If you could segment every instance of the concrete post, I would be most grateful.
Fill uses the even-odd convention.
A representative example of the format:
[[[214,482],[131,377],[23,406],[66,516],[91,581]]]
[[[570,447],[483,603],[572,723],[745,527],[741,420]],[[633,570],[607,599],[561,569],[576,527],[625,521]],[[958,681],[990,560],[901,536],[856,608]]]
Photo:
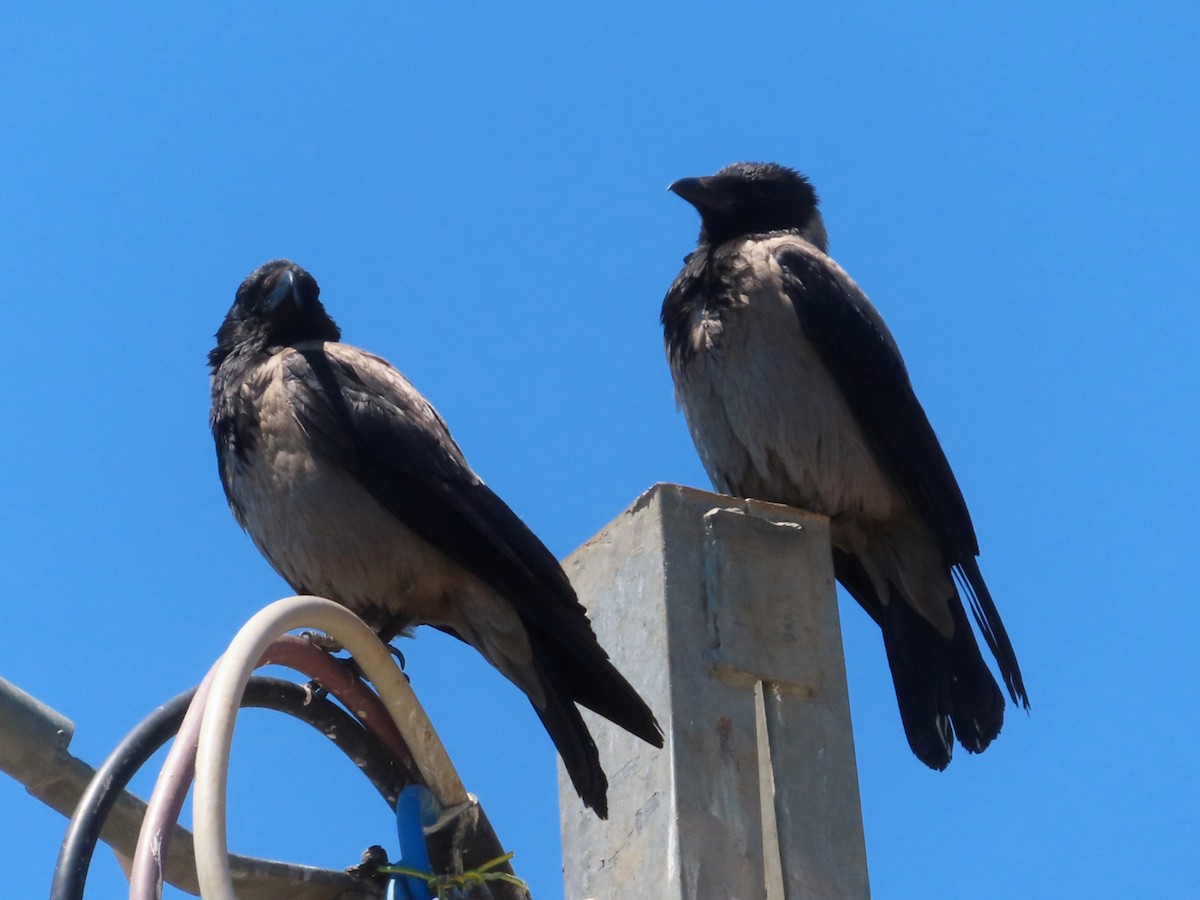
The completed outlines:
[[[666,748],[659,752],[585,711],[610,780],[610,818],[603,822],[581,806],[560,766],[560,796],[567,900],[634,898],[662,900],[785,900],[869,897],[858,784],[827,526],[825,518],[774,504],[735,499],[671,485],[657,485],[576,552],[564,564],[604,647],[653,709],[666,734]]]

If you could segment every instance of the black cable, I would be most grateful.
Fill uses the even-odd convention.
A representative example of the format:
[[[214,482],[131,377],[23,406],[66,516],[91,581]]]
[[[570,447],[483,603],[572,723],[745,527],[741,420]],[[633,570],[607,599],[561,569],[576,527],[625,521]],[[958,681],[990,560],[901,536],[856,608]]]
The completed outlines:
[[[177,733],[196,690],[192,687],[156,709],[127,734],[98,769],[82,795],[66,831],[54,871],[50,900],[81,900],[95,847],[106,818],[134,774]],[[314,699],[310,691],[290,681],[254,675],[248,684],[240,706],[273,709],[304,721],[331,739],[362,771],[392,808],[399,791],[410,782],[410,775],[393,758],[378,738],[342,709],[324,697]]]

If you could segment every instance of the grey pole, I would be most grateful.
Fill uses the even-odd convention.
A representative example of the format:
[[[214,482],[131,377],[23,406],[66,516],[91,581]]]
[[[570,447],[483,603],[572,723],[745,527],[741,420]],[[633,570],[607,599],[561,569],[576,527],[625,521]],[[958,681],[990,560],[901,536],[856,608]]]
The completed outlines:
[[[778,505],[735,499],[672,485],[656,485],[568,559],[565,565],[605,649],[654,710],[666,734],[666,748],[657,751],[596,716],[586,713],[610,781],[610,819],[602,822],[580,804],[559,764],[565,896],[570,900],[632,898],[663,900],[785,900],[870,897],[858,784],[827,524],[823,517]]]

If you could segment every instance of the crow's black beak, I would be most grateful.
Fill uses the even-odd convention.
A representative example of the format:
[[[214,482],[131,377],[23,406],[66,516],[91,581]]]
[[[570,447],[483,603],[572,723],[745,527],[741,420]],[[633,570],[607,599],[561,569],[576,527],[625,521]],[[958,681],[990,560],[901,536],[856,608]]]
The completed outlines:
[[[708,211],[721,212],[729,209],[734,199],[726,181],[712,176],[696,178],[683,178],[672,183],[667,190],[676,194],[702,212]]]
[[[291,268],[284,268],[276,277],[276,283],[266,298],[267,309],[272,311],[276,309],[289,298],[295,306],[301,306],[301,299],[294,272]]]

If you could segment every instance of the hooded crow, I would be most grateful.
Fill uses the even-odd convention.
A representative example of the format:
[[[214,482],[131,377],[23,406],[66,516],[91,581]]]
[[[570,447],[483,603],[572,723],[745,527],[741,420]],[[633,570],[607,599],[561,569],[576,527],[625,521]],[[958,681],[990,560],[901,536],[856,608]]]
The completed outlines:
[[[661,315],[667,355],[680,405],[707,473],[718,491],[805,508],[829,516],[835,576],[880,626],[908,742],[916,756],[931,768],[944,769],[950,761],[954,738],[970,752],[982,752],[1002,729],[1005,701],[981,655],[964,610],[965,597],[1014,702],[1030,708],[1015,654],[977,563],[979,544],[964,499],[929,421],[915,395],[896,344],[879,314],[847,273],[827,255],[827,239],[815,191],[800,173],[772,163],[737,163],[711,176],[678,180],[669,189],[698,209],[702,223],[698,243],[665,297]]]
[[[470,644],[526,694],[551,737],[583,802],[605,818],[607,782],[595,745],[575,704],[584,705],[655,746],[663,746],[661,731],[647,705],[610,662],[558,561],[501,499],[472,471],[439,415],[400,372],[379,357],[339,341],[341,332],[320,302],[318,284],[308,272],[288,260],[274,260],[253,271],[240,286],[208,359],[212,374],[211,420],[220,476],[232,513],[264,556],[297,593],[327,596],[358,614],[387,641],[411,626],[428,623]]]

